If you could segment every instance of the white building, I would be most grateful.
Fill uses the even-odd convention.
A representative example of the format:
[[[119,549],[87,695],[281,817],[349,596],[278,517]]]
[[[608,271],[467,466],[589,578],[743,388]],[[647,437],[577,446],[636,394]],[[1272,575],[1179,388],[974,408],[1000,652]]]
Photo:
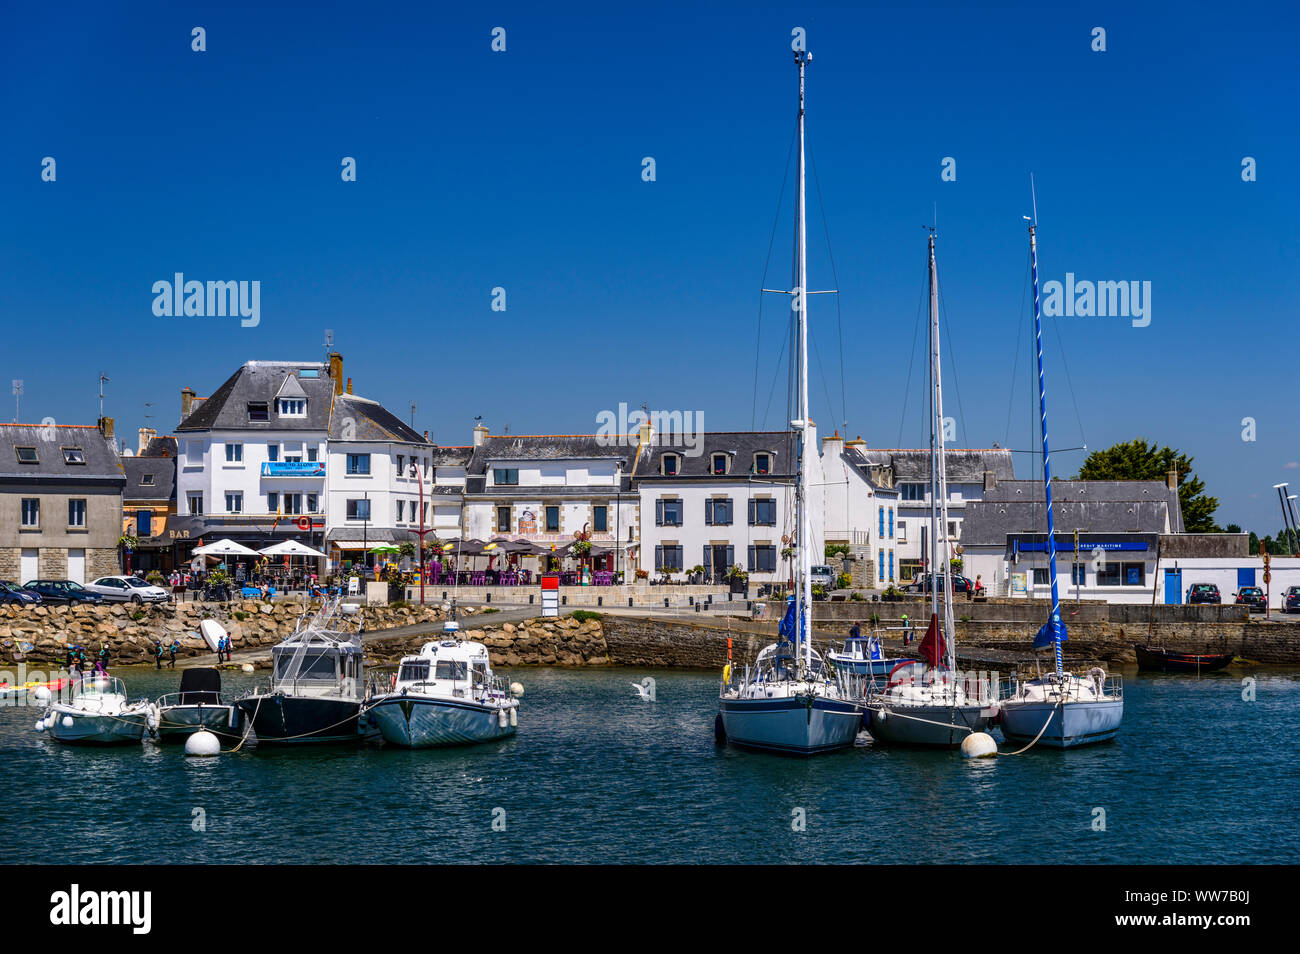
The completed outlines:
[[[822,439],[823,499],[826,545],[847,545],[854,566],[861,569],[854,579],[855,586],[886,587],[900,581],[899,545],[906,542],[905,531],[899,517],[899,493],[892,483],[892,473],[887,465],[872,464],[863,453],[864,442],[859,439],[847,442],[838,433]]]

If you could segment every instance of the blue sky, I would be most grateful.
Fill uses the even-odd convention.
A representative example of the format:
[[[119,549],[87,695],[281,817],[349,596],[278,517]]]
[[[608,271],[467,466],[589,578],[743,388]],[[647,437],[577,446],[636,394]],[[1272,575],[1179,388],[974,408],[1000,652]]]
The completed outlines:
[[[1222,504],[1216,518],[1272,532],[1280,523],[1273,483],[1300,479],[1300,429],[1291,390],[1300,266],[1297,185],[1300,14],[1292,4],[1132,9],[1130,4],[866,7],[755,5],[495,5],[479,11],[434,4],[135,4],[9,5],[0,24],[0,277],[7,342],[3,379],[24,378],[23,419],[89,422],[97,415],[97,374],[108,373],[106,409],[128,434],[147,421],[165,432],[176,425],[182,386],[208,394],[246,358],[318,358],[329,327],[359,393],[381,400],[444,443],[466,443],[477,414],[497,432],[593,432],[599,410],[628,405],[702,411],[709,430],[781,425],[786,395],[777,369],[786,316],[776,296],[757,307],[795,113],[790,30],[805,27],[810,49],[808,139],[818,179],[809,181],[810,287],[831,288],[826,231],[838,266],[847,408],[841,408],[840,329],[832,296],[812,299],[814,417],[825,432],[842,424],[877,447],[922,444],[923,350],[908,377],[925,268],[925,225],[938,207],[938,249],[950,343],[947,400],[962,445],[1031,447],[1033,414],[1022,311],[1030,172],[1037,180],[1042,278],[1151,281],[1152,324],[1135,329],[1126,318],[1059,318],[1047,341],[1053,444],[1099,448],[1137,435],[1183,449]],[[247,329],[231,318],[155,317],[151,286],[180,270],[190,279],[261,281],[261,324]],[[789,191],[776,232],[767,287],[789,284]],[[1061,452],[1055,471],[1072,475],[1083,455]],[[356,157],[357,182],[340,181],[341,157]],[[191,51],[192,27],[206,28],[207,52]],[[957,181],[940,182],[944,156],[956,158]],[[1241,181],[1244,156],[1257,159],[1257,182]],[[40,180],[44,156],[55,157],[57,181]],[[656,182],[641,181],[644,156],[656,158]],[[507,311],[490,310],[495,286],[506,288]],[[490,50],[495,26],[506,28],[506,52]],[[1106,53],[1090,49],[1095,26],[1106,29]],[[1244,417],[1256,420],[1256,441],[1242,441]]]

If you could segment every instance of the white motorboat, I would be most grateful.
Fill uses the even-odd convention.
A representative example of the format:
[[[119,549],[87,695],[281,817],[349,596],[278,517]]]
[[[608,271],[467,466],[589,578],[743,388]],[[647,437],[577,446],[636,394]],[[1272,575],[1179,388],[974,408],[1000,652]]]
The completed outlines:
[[[1007,740],[1014,743],[1039,744],[1058,749],[1072,748],[1111,740],[1117,735],[1123,714],[1123,687],[1118,677],[1107,677],[1102,669],[1093,669],[1084,677],[1064,671],[1062,645],[1068,638],[1067,628],[1060,615],[1052,493],[1037,264],[1036,221],[1029,224],[1034,326],[1036,338],[1047,535],[1045,543],[1048,556],[1052,603],[1049,619],[1036,633],[1032,644],[1035,651],[1051,648],[1054,656],[1054,671],[1025,682],[1014,681],[1008,685],[1001,700],[1002,730]]]
[[[492,670],[488,650],[482,643],[458,640],[455,623],[449,623],[442,639],[424,644],[419,654],[403,658],[390,690],[372,697],[365,707],[387,743],[410,748],[460,745],[491,741],[512,735],[516,732],[518,701],[507,693]]]
[[[182,671],[179,691],[165,695],[156,700],[157,722],[154,727],[155,735],[160,742],[185,742],[190,735],[203,730],[213,732],[222,744],[236,744],[242,737],[243,713],[236,705],[222,696],[220,671],[214,668],[195,668]]]
[[[714,738],[748,748],[801,755],[810,755],[852,746],[861,727],[862,713],[843,680],[830,675],[811,645],[812,567],[812,524],[809,512],[809,489],[806,455],[817,454],[815,433],[809,412],[807,350],[808,343],[805,191],[804,138],[805,104],[805,71],[812,54],[802,50],[794,51],[798,75],[796,231],[791,295],[791,316],[799,357],[790,356],[797,369],[797,419],[790,423],[798,444],[798,477],[795,487],[796,532],[794,536],[796,587],[780,625],[778,642],[764,648],[739,679],[734,678],[730,654],[722,675]]]
[[[900,664],[913,661],[911,657],[886,657],[880,635],[874,632],[868,636],[851,636],[846,639],[841,650],[827,652],[827,658],[831,665],[838,671],[871,677],[887,677],[892,670]]]
[[[138,744],[142,739],[153,709],[148,700],[128,701],[124,684],[116,677],[91,672],[80,676],[73,681],[66,700],[57,697],[36,726],[37,730],[46,732],[57,741],[69,744],[101,745]]]
[[[924,662],[904,662],[892,669],[884,689],[870,689],[866,729],[877,743],[956,748],[969,734],[985,730],[998,711],[994,689],[983,679],[962,677],[956,670],[951,562],[954,554],[950,534],[939,530],[949,526],[944,438],[937,274],[934,229],[930,230],[928,248],[930,343],[929,375],[930,379],[930,522],[928,563],[923,579],[931,580],[938,567],[943,586],[931,585],[932,611],[928,631],[919,648]]]

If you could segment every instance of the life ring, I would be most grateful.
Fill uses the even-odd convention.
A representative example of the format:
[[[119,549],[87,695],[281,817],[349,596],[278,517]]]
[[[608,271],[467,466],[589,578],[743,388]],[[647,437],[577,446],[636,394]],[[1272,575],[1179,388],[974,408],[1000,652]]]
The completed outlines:
[[[397,673],[390,674],[390,691],[394,690],[396,685],[397,677]]]

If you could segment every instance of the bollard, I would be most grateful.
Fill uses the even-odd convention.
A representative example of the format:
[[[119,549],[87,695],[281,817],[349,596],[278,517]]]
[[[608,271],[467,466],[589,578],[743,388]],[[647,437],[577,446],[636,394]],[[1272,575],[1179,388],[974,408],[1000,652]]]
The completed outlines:
[[[628,597],[628,607],[631,608],[633,607],[633,599],[632,597]]]
[[[486,594],[486,603],[491,603],[492,595],[490,591],[489,590]]]
[[[695,608],[695,610],[698,614],[700,612],[703,604],[696,603],[698,604],[694,604]]]
[[[664,600],[664,607],[667,608],[669,607],[669,598],[665,597]]]
[[[688,605],[695,605],[694,597],[692,596],[688,596]]]
[[[567,595],[563,595],[561,598],[562,605],[567,605]]]
[[[598,596],[597,599],[597,605],[599,606],[603,606],[603,596]]]
[[[529,604],[533,604],[534,600],[534,595],[536,594],[529,594]]]

